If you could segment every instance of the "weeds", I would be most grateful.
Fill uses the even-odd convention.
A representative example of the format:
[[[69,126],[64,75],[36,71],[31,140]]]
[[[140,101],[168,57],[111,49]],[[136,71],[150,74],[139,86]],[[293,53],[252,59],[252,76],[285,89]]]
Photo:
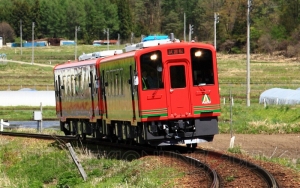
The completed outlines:
[[[241,148],[240,146],[235,146],[231,148],[227,148],[229,149],[227,151],[231,153],[240,154],[242,153]]]
[[[258,155],[254,157],[259,160],[271,162],[279,164],[283,166],[285,166],[295,170],[298,172],[300,172],[300,158],[298,159],[291,159],[293,160],[289,159],[280,157],[268,157],[264,155]]]
[[[230,175],[230,176],[225,177],[225,181],[230,182],[234,181],[235,179],[234,175]]]

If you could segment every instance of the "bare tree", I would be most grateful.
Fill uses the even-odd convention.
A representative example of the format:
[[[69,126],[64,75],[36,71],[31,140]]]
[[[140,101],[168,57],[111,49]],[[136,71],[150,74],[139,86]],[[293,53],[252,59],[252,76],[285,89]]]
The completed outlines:
[[[13,28],[6,22],[1,22],[0,25],[0,36],[2,36],[3,40],[4,45],[7,41],[13,41],[15,35],[14,32]]]

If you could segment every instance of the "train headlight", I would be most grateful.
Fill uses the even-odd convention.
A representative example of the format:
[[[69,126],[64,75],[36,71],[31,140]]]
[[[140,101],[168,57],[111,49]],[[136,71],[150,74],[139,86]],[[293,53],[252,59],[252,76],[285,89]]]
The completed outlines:
[[[200,57],[202,54],[202,52],[200,51],[196,51],[195,53],[195,57]]]
[[[152,60],[156,60],[157,59],[157,55],[155,54],[154,54],[150,56],[151,61]]]

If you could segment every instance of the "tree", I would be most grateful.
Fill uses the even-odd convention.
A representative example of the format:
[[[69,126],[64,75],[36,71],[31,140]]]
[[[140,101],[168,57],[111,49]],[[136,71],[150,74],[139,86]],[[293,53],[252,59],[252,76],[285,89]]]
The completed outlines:
[[[123,39],[127,39],[133,31],[134,26],[133,25],[132,15],[129,0],[125,0],[125,3],[124,0],[118,0],[117,3],[118,9],[118,13],[120,29],[119,28],[120,37]]]
[[[12,5],[13,6],[9,7],[10,11],[9,20],[8,22],[14,29],[17,36],[20,36],[20,22],[22,19],[22,34],[24,39],[27,40],[32,38],[32,21],[29,14],[30,8],[30,7],[27,1],[22,1],[14,0],[12,1]]]
[[[0,25],[0,36],[4,37],[3,38],[3,43],[9,42],[13,42],[14,38],[15,34],[14,36],[14,31],[12,27],[6,22],[1,22]]]
[[[40,19],[40,0],[34,0],[30,6],[29,15],[29,16],[31,19],[31,21],[35,23],[35,28],[34,26],[35,31],[34,34],[40,38],[41,34],[42,36],[40,25],[41,20]],[[35,36],[34,38],[36,38]]]
[[[182,32],[179,32],[181,31],[177,28],[182,28],[182,23],[179,19],[177,15],[178,14],[173,11],[170,11],[164,18],[162,22],[162,32],[166,34],[174,33],[175,37],[176,35],[178,39],[179,35],[181,37]]]

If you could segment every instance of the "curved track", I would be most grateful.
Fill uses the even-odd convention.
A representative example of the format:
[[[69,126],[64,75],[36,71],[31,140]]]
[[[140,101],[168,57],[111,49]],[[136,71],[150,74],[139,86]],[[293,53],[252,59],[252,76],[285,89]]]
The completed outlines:
[[[280,187],[273,175],[269,173],[269,172],[258,165],[255,164],[250,162],[233,156],[227,155],[226,154],[214,151],[207,150],[201,149],[196,149],[194,153],[197,153],[205,156],[206,157],[210,157],[214,159],[220,160],[219,162],[220,164],[220,161],[226,161],[230,163],[233,163],[239,167],[246,168],[254,174],[257,174],[258,176],[259,177],[263,179],[263,180],[267,185],[267,187],[275,188],[279,188]],[[223,183],[220,183],[221,187]]]
[[[171,148],[165,148],[173,151],[163,151],[161,147],[159,150],[155,148],[124,144],[122,143],[115,143],[104,141],[97,141],[92,138],[87,138],[84,142],[86,143],[112,147],[117,148],[124,150],[132,150],[140,152],[147,155],[167,155],[172,158],[179,159],[185,162],[191,166],[198,168],[202,170],[207,174],[211,181],[211,187],[223,187],[221,175],[218,175],[216,170],[209,165],[205,162],[201,162],[201,160],[197,159],[193,156],[186,154],[187,151],[185,147],[178,146]],[[250,162],[239,158],[214,151],[205,150],[201,149],[195,149],[192,154],[200,154],[206,157],[212,157],[219,160],[229,161],[230,163],[234,163],[244,168],[248,168],[253,173],[255,173],[263,179],[269,187],[274,188],[278,188],[280,187],[273,176],[267,171],[261,167]],[[72,141],[79,140],[79,137],[71,136],[62,136],[42,134],[21,133],[9,132],[0,132],[0,136],[1,135],[32,138],[53,140],[58,139],[68,141]],[[183,154],[178,153],[178,151],[182,152]]]

